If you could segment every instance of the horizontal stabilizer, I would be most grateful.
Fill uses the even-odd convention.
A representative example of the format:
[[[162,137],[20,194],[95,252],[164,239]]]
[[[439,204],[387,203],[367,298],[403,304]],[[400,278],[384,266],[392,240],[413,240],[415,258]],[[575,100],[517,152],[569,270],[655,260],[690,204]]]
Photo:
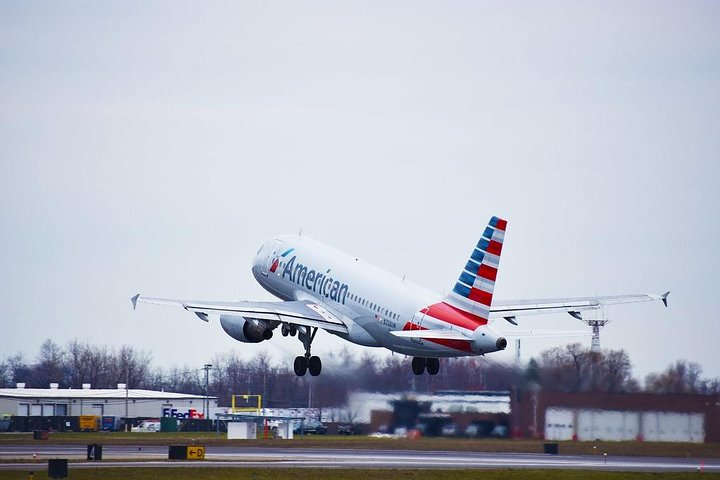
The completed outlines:
[[[456,330],[405,330],[401,331],[391,331],[390,333],[397,337],[408,338],[414,338],[432,340],[436,340],[440,339],[445,340],[454,340],[471,341],[473,340]]]

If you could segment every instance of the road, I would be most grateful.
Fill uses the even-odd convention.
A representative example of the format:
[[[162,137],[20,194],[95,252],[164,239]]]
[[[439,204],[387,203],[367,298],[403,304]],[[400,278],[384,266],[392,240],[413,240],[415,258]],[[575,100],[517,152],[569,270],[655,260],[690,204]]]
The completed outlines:
[[[128,446],[108,445],[103,447],[103,462],[85,462],[87,445],[31,445],[27,446],[0,446],[0,470],[38,470],[38,466],[45,468],[47,458],[68,458],[72,468],[147,467],[183,467],[187,466],[204,467],[254,467],[271,468],[275,467],[354,468],[443,469],[565,469],[627,471],[697,471],[701,468],[706,472],[720,472],[720,459],[707,460],[660,457],[620,457],[552,455],[536,454],[382,450],[348,449],[323,449],[301,448],[231,447],[215,446],[206,448],[205,461],[167,461],[168,446]]]

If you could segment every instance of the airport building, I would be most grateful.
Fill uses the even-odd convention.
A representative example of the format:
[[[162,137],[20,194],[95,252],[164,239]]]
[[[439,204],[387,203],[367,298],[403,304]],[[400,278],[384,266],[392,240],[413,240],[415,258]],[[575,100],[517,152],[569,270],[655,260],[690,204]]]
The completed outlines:
[[[663,395],[646,393],[568,393],[537,390],[521,390],[508,392],[441,392],[431,395],[392,395],[368,393],[356,393],[350,396],[349,412],[353,420],[364,423],[369,422],[369,432],[384,431],[391,433],[400,426],[421,429],[425,435],[506,436],[514,438],[529,438],[559,441],[598,441],[689,442],[693,443],[720,442],[720,396],[684,394]],[[409,421],[405,421],[406,413],[411,402],[417,403],[420,409]],[[437,429],[426,431],[433,424]]]
[[[51,384],[49,389],[26,388],[22,383],[15,388],[0,388],[0,415],[8,415],[20,417],[76,417],[86,415],[138,418],[156,418],[171,416],[182,418],[197,418],[207,409],[213,410],[217,408],[217,397],[207,397],[209,404],[205,404],[206,396],[137,389],[126,389],[125,384],[118,384],[116,389],[92,389],[90,384],[84,384],[82,389],[60,389],[57,384]]]
[[[405,395],[355,392],[349,396],[348,414],[353,422],[368,423],[369,432],[397,432],[398,427],[403,431],[417,428],[424,435],[435,436],[439,435],[506,436],[511,411],[510,391],[439,391],[433,394],[409,394]]]
[[[514,437],[543,438],[548,440],[609,441],[619,441],[706,442],[720,442],[720,395],[671,394],[667,395],[644,393],[566,393],[528,390],[514,392],[512,399],[511,432]]]

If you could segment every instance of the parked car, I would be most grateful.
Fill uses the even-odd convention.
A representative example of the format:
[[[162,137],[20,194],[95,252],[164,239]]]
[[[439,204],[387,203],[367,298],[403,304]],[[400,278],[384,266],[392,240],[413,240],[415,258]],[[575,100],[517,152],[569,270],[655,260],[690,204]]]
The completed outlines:
[[[299,425],[294,429],[293,434],[321,434],[323,435],[327,433],[327,426],[316,420],[306,420],[303,424]]]
[[[489,421],[472,421],[468,426],[465,431],[465,436],[473,438],[486,438],[490,436],[492,431],[495,426],[493,422]]]
[[[342,424],[338,426],[338,434],[341,435],[356,435],[361,433],[361,427],[350,424]]]
[[[151,421],[145,420],[140,423],[137,427],[132,427],[132,432],[161,432],[161,425],[159,421]]]
[[[465,436],[473,438],[478,437],[479,427],[475,424],[471,424],[466,427],[465,432]]]
[[[444,425],[441,430],[441,435],[447,437],[454,437],[459,435],[460,431],[457,425],[457,424],[451,422]]]

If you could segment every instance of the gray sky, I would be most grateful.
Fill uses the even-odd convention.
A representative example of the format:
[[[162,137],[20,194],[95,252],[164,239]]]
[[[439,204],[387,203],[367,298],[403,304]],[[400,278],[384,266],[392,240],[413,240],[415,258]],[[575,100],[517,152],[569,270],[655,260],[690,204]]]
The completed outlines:
[[[640,379],[681,357],[703,364],[706,376],[720,376],[718,338],[720,128],[720,3],[711,1],[585,2],[46,2],[2,1],[0,9],[0,300],[3,306],[1,358],[21,350],[32,358],[46,337],[63,344],[74,338],[112,345],[131,344],[151,351],[157,365],[200,365],[216,354],[234,349],[249,356],[268,348],[277,362],[288,362],[303,350],[297,340],[280,338],[257,345],[241,344],[186,312],[149,306],[133,313],[129,299],[135,293],[178,298],[271,300],[250,275],[250,262],[259,245],[271,235],[299,230],[440,293],[450,289],[490,216],[497,214],[510,221],[495,296],[502,299],[672,291],[669,310],[657,304],[616,307],[605,312],[614,322],[603,331],[603,347],[628,349]],[[523,318],[522,328],[577,328],[580,324],[566,315]],[[343,342],[323,332],[313,348],[320,355],[340,348]],[[562,341],[525,341],[523,358]],[[512,351],[494,357],[512,360]]]

